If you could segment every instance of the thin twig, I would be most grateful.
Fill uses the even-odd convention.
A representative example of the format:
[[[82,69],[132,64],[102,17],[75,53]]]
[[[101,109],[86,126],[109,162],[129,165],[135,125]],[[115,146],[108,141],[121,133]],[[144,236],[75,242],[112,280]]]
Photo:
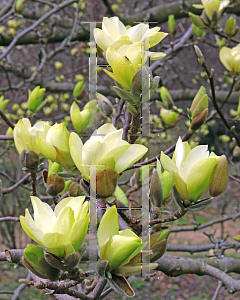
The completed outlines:
[[[0,60],[2,60],[13,48],[19,39],[28,33],[33,30],[39,25],[47,19],[53,14],[66,7],[75,2],[77,2],[77,0],[71,0],[61,3],[48,12],[31,25],[25,29],[15,36],[9,46],[5,48],[2,54],[1,56],[0,54]]]

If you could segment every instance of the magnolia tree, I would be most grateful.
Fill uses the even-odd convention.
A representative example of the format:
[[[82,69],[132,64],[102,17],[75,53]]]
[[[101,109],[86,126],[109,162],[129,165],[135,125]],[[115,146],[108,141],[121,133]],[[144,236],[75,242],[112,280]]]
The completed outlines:
[[[208,296],[216,300],[222,285],[231,293],[240,292],[240,282],[235,275],[240,273],[240,259],[224,256],[227,248],[240,248],[240,234],[226,237],[223,230],[221,238],[215,238],[212,230],[208,235],[211,244],[196,246],[167,245],[171,232],[196,231],[216,224],[222,227],[225,221],[240,218],[239,204],[234,214],[202,224],[194,222],[185,227],[172,228],[187,213],[197,215],[207,207],[211,210],[213,199],[224,193],[228,186],[228,177],[232,179],[232,184],[239,184],[238,176],[228,175],[228,164],[237,165],[240,149],[240,140],[233,122],[238,122],[240,115],[240,104],[235,101],[239,87],[240,59],[240,45],[236,37],[238,30],[235,17],[223,16],[224,11],[239,13],[238,4],[217,0],[202,0],[202,4],[179,2],[163,5],[152,3],[143,8],[141,3],[130,4],[137,11],[138,5],[146,11],[127,18],[122,13],[128,4],[123,1],[113,5],[103,1],[101,10],[112,17],[105,17],[101,20],[87,19],[91,14],[91,10],[84,1],[32,1],[19,0],[5,2],[0,11],[1,50],[0,54],[2,75],[0,110],[2,134],[0,138],[6,145],[1,155],[2,161],[13,147],[17,151],[21,166],[21,179],[14,181],[6,170],[2,170],[1,194],[3,203],[16,201],[8,195],[23,187],[29,192],[25,199],[25,213],[21,206],[14,206],[15,212],[11,215],[2,207],[1,225],[20,221],[21,228],[31,240],[23,249],[8,249],[0,253],[1,266],[7,262],[17,264],[29,270],[29,275],[13,293],[16,300],[24,288],[30,285],[47,291],[61,299],[103,299],[110,293],[117,293],[123,296],[132,297],[139,292],[134,291],[129,282],[129,276],[140,274],[146,281],[156,275],[156,269],[171,277],[186,274],[208,275],[219,280],[215,293],[209,291]],[[166,88],[161,72],[167,77],[167,64],[180,51],[187,47],[195,50],[192,60],[198,61],[196,67],[207,80],[198,90],[188,91],[182,96]],[[208,145],[197,144],[195,138],[202,129],[207,130],[213,125],[215,118],[225,126],[227,133],[220,138],[222,143],[231,141],[231,150],[213,152]],[[48,64],[54,63],[55,70],[61,70],[64,63],[54,58],[67,51],[70,56],[73,68],[82,56],[88,56],[85,80],[89,79],[89,89],[84,82],[84,75],[76,74],[74,85],[69,70],[64,74],[52,75],[47,72]],[[213,65],[208,63],[208,57],[201,48],[206,44],[214,49],[215,62],[218,66],[222,64],[229,72],[225,73],[231,86],[226,91],[218,92],[215,83]],[[29,72],[24,62],[19,67],[16,58],[23,44],[40,44],[37,64]],[[172,251],[203,252],[211,249],[210,259],[194,259],[165,254],[166,249]],[[186,23],[191,27],[180,32],[175,18],[189,17]],[[191,102],[187,109],[176,104],[176,100],[190,98]],[[153,140],[162,142],[152,157],[149,153]],[[168,16],[168,24],[164,33],[152,22],[165,23]],[[223,109],[228,100],[236,106],[231,108],[229,117]],[[90,42],[86,55],[83,41],[87,38]],[[183,135],[179,136],[184,121],[188,126]],[[150,104],[159,114],[150,114]],[[164,149],[166,139],[173,144]],[[168,33],[172,36],[170,43],[166,42]],[[27,51],[30,56],[32,50],[30,45]],[[9,188],[8,180],[15,182]],[[24,87],[29,88],[27,97]]]

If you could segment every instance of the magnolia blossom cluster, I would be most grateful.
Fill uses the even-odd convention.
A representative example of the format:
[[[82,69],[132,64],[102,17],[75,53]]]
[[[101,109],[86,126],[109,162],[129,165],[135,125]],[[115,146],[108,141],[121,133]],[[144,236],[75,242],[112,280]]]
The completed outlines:
[[[117,16],[110,18],[104,17],[102,25],[102,30],[97,28],[94,31],[95,40],[97,44],[105,53],[106,58],[109,64],[112,68],[112,72],[104,70],[108,75],[122,86],[126,91],[130,91],[133,79],[139,69],[145,65],[148,57],[152,60],[156,60],[165,56],[165,54],[161,52],[152,52],[148,49],[158,44],[167,34],[163,32],[159,32],[160,27],[155,27],[149,30],[149,25],[141,23],[127,29]]]

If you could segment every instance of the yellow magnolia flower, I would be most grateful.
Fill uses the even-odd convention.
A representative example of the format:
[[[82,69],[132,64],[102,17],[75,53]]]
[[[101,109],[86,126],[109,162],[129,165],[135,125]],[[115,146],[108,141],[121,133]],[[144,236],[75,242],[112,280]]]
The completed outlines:
[[[70,135],[67,129],[64,125],[63,123],[59,124],[56,124],[51,127],[48,132],[45,138],[40,137],[36,137],[36,140],[37,146],[39,150],[43,155],[45,157],[55,162],[56,162],[66,169],[70,169],[68,170],[74,169],[75,165],[70,154],[69,145],[69,137]]]
[[[15,145],[17,150],[20,155],[24,149],[28,151],[29,150],[33,151],[39,155],[40,155],[40,151],[37,146],[36,141],[36,137],[38,136],[43,139],[45,139],[47,134],[47,133],[51,127],[48,122],[41,121],[36,123],[32,128],[31,126],[30,119],[24,118],[20,120],[19,120],[13,131]]]
[[[235,47],[231,49],[232,48],[225,47],[221,48],[219,55],[220,60],[226,69],[230,71],[234,74],[235,74],[240,72],[240,44],[237,44],[239,45]]]
[[[130,145],[127,141],[122,140],[122,135],[123,129],[117,130],[113,125],[108,123],[103,125],[95,131],[87,142],[83,145],[81,140],[77,134],[72,132],[70,135],[69,144],[70,149],[72,158],[75,164],[80,171],[83,175],[85,179],[89,179],[89,165],[98,165],[97,169],[104,170],[110,168],[114,170],[118,173],[122,172],[124,170],[137,161],[146,154],[147,150],[146,146],[135,144]]]
[[[149,28],[148,24],[139,24],[128,29],[124,25],[116,16],[112,18],[103,18],[102,30],[98,29],[94,31],[95,40],[98,45],[106,54],[106,58],[109,64],[112,68],[113,73],[106,70],[104,70],[109,76],[122,85],[125,90],[130,91],[131,89],[132,81],[137,72],[146,63],[148,55],[151,60],[156,60],[165,56],[165,54],[161,52],[156,52],[144,51],[144,48],[147,49],[152,47],[160,42],[167,34],[159,31],[160,27]]]
[[[89,221],[88,202],[84,202],[85,197],[69,197],[62,200],[56,206],[54,212],[47,203],[43,203],[38,197],[31,197],[31,199],[34,211],[34,221],[32,218],[27,208],[25,211],[25,217],[20,215],[20,222],[23,229],[28,236],[40,245],[48,249],[52,253],[58,257],[66,259],[72,252],[78,251],[87,233]]]
[[[143,41],[147,38],[149,39],[149,48],[153,47],[161,41],[168,33],[160,32],[159,33],[160,27],[155,27],[149,30],[149,25],[141,23],[128,29],[124,25],[119,19],[118,17],[113,17],[111,18],[103,17],[102,30],[97,28],[94,31],[94,37],[97,44],[105,53],[107,48],[111,47],[117,50],[123,45],[132,44],[136,42]]]
[[[174,183],[181,199],[184,200],[189,200],[196,201],[202,197],[207,191],[210,188],[210,194],[213,196],[223,193],[227,186],[227,180],[228,174],[226,166],[226,157],[224,156],[219,157],[212,153],[209,156],[208,146],[204,145],[198,146],[191,150],[189,144],[186,142],[182,142],[181,138],[179,137],[172,160],[162,152],[161,155],[161,163],[165,170],[172,174],[174,179]],[[211,189],[215,190],[211,193]],[[221,182],[221,184],[217,185]]]
[[[139,263],[139,260],[141,260],[141,255],[142,243],[141,238],[129,229],[119,231],[119,227],[117,210],[115,205],[107,210],[102,219],[99,226],[97,234],[100,256],[100,260],[109,260],[109,266],[111,271],[116,274],[122,276],[127,276],[137,274],[147,267],[150,269],[156,268],[157,264],[151,264],[147,265]]]
[[[219,16],[228,5],[229,5],[230,1],[228,0],[222,0],[224,1],[218,0],[202,0],[202,5],[198,4],[193,5],[195,8],[204,9],[209,19],[211,19],[211,17],[213,13],[214,10],[216,9],[218,13]]]

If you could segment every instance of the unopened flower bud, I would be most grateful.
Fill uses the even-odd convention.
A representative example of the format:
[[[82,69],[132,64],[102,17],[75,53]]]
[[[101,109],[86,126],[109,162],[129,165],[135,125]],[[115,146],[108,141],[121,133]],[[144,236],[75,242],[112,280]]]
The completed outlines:
[[[208,114],[208,110],[207,108],[199,114],[192,120],[191,124],[190,129],[194,131],[198,130],[205,122]]]
[[[225,26],[225,32],[227,36],[231,37],[235,36],[238,31],[236,27],[236,20],[231,16],[228,20]]]
[[[29,92],[28,105],[29,110],[33,112],[36,112],[40,106],[46,90],[45,88],[40,88],[40,86],[38,86],[32,91],[27,91]]]
[[[173,35],[171,36],[175,36],[175,35],[177,31],[177,26],[176,24],[174,15],[169,15],[168,18],[168,26],[169,32]]]
[[[216,27],[217,23],[218,24],[220,17],[217,11],[217,9],[214,9],[214,10],[211,17],[211,26],[212,28]]]
[[[82,99],[85,95],[86,93],[84,87],[84,81],[79,81],[75,86],[73,92],[73,96],[78,99]]]
[[[30,151],[26,151],[25,149],[21,152],[20,157],[20,161],[23,167],[27,168],[31,170],[35,170],[37,167],[39,163],[39,157],[36,152],[29,150]]]
[[[25,5],[25,0],[17,0],[15,7],[15,9],[16,13],[17,13],[21,14],[23,12]]]
[[[109,100],[108,98],[103,95],[99,93],[96,93],[97,98],[98,102],[98,106],[99,110],[102,115],[102,116],[107,117],[108,117],[112,114],[113,110],[112,104]]]
[[[228,169],[227,160],[225,155],[222,155],[219,159],[214,169],[212,180],[209,188],[209,192],[212,197],[216,197],[223,193],[226,190],[228,182]]]
[[[200,28],[207,28],[207,26],[201,17],[192,13],[189,13],[189,17],[190,17],[192,23],[196,26]]]
[[[204,62],[204,57],[199,47],[195,45],[194,44],[194,48],[196,53],[198,57],[199,63],[202,65]]]
[[[150,249],[151,249],[153,254],[151,255],[150,262],[153,262],[157,260],[162,257],[166,250],[167,244],[167,240],[170,233],[170,231],[168,230],[163,230],[159,233],[160,232],[156,232],[150,236]]]
[[[162,207],[163,203],[163,192],[160,180],[159,181],[158,173],[156,169],[154,169],[151,180],[150,191],[150,200],[153,206],[156,207]]]

